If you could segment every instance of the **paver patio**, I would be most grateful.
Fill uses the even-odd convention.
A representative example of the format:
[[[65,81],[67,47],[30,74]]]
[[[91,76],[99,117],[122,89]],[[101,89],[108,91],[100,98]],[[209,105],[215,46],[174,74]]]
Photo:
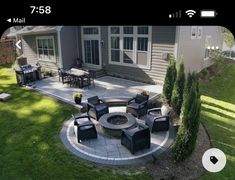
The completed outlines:
[[[175,135],[174,130],[172,127],[167,131],[163,132],[151,133],[151,145],[150,149],[145,149],[140,151],[133,155],[123,146],[121,144],[120,138],[112,137],[104,133],[98,121],[92,120],[95,125],[98,132],[98,138],[78,143],[74,133],[73,120],[71,119],[65,122],[60,134],[61,139],[67,149],[78,156],[89,161],[104,164],[114,165],[131,164],[142,163],[153,159],[165,151],[172,143]],[[80,88],[76,87],[70,87],[69,85],[60,83],[57,77],[48,78],[36,82],[36,86],[35,89],[43,93],[51,96],[71,104],[75,104],[73,98],[73,92],[78,91],[83,94],[82,102],[86,104],[87,98],[98,95],[100,98],[117,97],[133,97],[144,90],[150,92],[150,99],[162,93],[162,85],[151,85],[139,82],[108,76],[95,79],[95,87],[92,85],[89,87]],[[110,107],[110,112],[126,112],[126,107]],[[137,120],[138,123],[143,124],[146,117],[144,116]]]
[[[144,90],[149,91],[150,95],[150,100],[154,95],[159,94],[161,94],[162,90],[162,86],[160,85],[151,85],[139,82],[108,76],[103,76],[103,77],[95,79],[95,86],[94,88],[92,84],[89,88],[85,87],[81,89],[77,87],[69,87],[68,85],[58,81],[58,77],[54,77],[41,80],[36,82],[36,90],[38,90],[48,95],[50,95],[60,99],[67,102],[72,103],[74,104],[73,97],[73,92],[78,91],[82,93],[83,95],[82,102],[86,102],[87,98],[98,95],[100,98],[111,97],[132,97]]]
[[[95,125],[98,133],[98,138],[96,139],[85,140],[78,144],[74,131],[74,124],[73,119],[69,119],[64,125],[60,133],[60,137],[66,148],[74,154],[86,160],[101,164],[112,165],[118,165],[135,164],[144,163],[155,159],[164,152],[172,145],[175,135],[175,130],[172,125],[168,131],[157,132],[151,133],[151,145],[149,149],[145,149],[138,151],[133,155],[128,149],[121,144],[120,138],[114,137],[107,134],[103,131],[98,121],[91,119]],[[111,112],[125,112],[127,107],[110,107],[109,110]],[[139,124],[144,124],[146,116],[144,116],[140,119],[136,119]]]

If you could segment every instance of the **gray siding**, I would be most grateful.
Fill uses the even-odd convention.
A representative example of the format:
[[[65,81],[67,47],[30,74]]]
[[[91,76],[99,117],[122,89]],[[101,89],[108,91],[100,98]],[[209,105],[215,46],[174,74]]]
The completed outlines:
[[[150,69],[146,69],[142,68],[117,65],[108,64],[108,29],[107,27],[102,27],[102,37],[104,41],[104,45],[107,44],[107,46],[102,47],[102,59],[104,66],[105,69],[108,74],[126,78],[153,84],[157,83],[158,84],[163,84],[166,72],[166,67],[167,69],[168,62],[162,59],[163,52],[164,53],[174,53],[175,43],[175,35],[176,27],[174,26],[153,26],[152,29],[152,47],[151,56]]]
[[[30,64],[35,65],[39,62],[42,67],[48,69],[55,71],[57,71],[57,68],[59,64],[58,50],[58,46],[57,35],[56,33],[50,33],[50,34],[32,35],[26,35],[22,36],[22,41],[23,53],[26,58],[27,56],[27,62]],[[54,36],[55,51],[56,57],[56,62],[51,62],[39,60],[37,56],[36,39],[37,36]]]
[[[109,48],[108,41],[108,26],[101,26],[101,41],[103,41],[103,46],[101,46],[102,67],[106,67],[104,66],[108,65],[108,60],[109,62],[108,58],[109,58],[108,46]]]
[[[221,49],[223,41],[221,31],[221,27],[215,26],[202,26],[202,38],[200,39],[191,39],[191,26],[179,26],[181,27],[177,27],[178,29],[177,33],[178,32],[177,36],[178,36],[177,58],[177,62],[179,61],[180,57],[183,57],[185,66],[185,71],[187,72],[191,71],[190,72],[194,71],[198,72],[204,68],[214,63],[210,60],[204,60],[205,55],[206,43],[205,45],[206,37],[208,35],[212,37],[211,45],[215,46],[219,46]]]
[[[63,64],[63,68],[67,69],[73,66],[76,62],[76,57],[77,59],[79,57],[78,53],[77,40],[78,36],[77,35],[77,27],[75,26],[63,26],[60,32],[60,34],[61,40],[60,38],[61,45],[62,57],[61,57]]]
[[[77,29],[77,37],[78,41],[76,42],[78,42],[77,47],[78,45],[78,54],[80,59],[84,58],[82,56],[82,45],[81,30],[81,26],[78,26]]]

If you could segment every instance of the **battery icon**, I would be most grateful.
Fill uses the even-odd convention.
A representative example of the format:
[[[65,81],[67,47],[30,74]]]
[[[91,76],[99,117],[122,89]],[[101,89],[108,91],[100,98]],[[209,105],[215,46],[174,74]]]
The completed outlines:
[[[200,13],[201,18],[215,18],[215,17],[217,13],[213,10],[201,10]]]

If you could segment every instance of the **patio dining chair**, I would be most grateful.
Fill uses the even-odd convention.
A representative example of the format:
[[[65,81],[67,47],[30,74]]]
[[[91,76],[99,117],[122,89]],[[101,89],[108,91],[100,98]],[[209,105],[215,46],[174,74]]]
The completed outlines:
[[[77,138],[78,143],[79,143],[84,140],[90,139],[97,138],[97,133],[95,125],[92,122],[90,118],[91,117],[86,115],[80,116],[76,116],[72,115],[72,117],[74,121],[74,132]]]
[[[58,68],[59,82],[62,81],[63,84],[67,83],[68,84],[71,86],[72,81],[72,77],[66,72],[67,71],[61,68]]]

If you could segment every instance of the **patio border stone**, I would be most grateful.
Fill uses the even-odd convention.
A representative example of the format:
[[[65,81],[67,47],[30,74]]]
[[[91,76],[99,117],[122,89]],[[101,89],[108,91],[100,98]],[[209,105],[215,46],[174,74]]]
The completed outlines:
[[[73,144],[69,138],[69,127],[74,124],[73,123],[72,119],[69,119],[69,120],[65,122],[60,132],[60,137],[63,143],[68,150],[77,156],[88,161],[89,161],[100,164],[107,165],[121,165],[138,164],[142,164],[150,161],[154,161],[156,159],[165,152],[167,152],[170,147],[173,143],[176,134],[175,130],[173,126],[169,126],[171,127],[167,133],[167,137],[164,138],[164,140],[159,147],[155,148],[155,149],[143,154],[130,157],[122,158],[103,157],[96,155],[93,153],[84,151],[84,149],[80,149]]]

